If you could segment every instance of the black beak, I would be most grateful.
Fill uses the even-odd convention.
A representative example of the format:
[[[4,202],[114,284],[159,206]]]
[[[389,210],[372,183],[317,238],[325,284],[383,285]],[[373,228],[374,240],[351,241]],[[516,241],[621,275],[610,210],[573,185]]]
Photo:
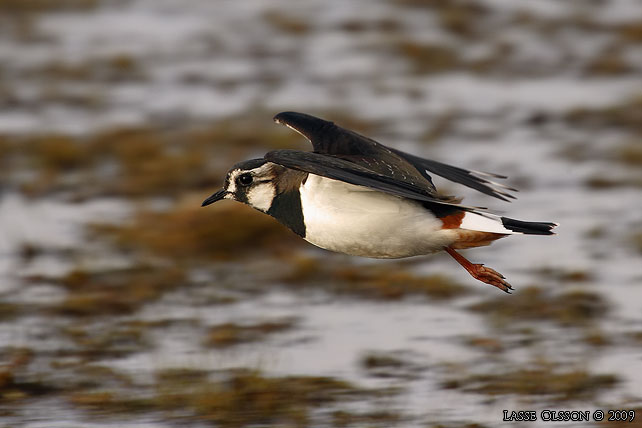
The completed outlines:
[[[203,207],[209,205],[222,199],[229,193],[225,189],[221,189],[213,194],[211,196],[204,200],[201,206]]]

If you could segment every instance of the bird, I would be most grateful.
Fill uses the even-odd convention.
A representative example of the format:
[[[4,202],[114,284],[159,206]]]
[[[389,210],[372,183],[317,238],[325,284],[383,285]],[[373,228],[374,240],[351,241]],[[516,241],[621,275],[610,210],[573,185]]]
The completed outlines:
[[[202,207],[224,199],[241,202],[271,216],[311,244],[335,252],[370,258],[393,259],[432,254],[445,251],[474,278],[508,293],[514,289],[502,274],[480,263],[472,263],[456,250],[490,245],[495,240],[511,235],[553,235],[558,223],[522,221],[490,213],[487,208],[462,205],[460,198],[439,193],[432,181],[431,173],[504,201],[515,199],[516,189],[492,180],[508,178],[503,175],[474,171],[419,157],[385,145],[329,121],[305,113],[281,112],[273,120],[299,133],[312,144],[312,152],[287,149],[269,151],[261,158],[246,160],[235,164],[227,173],[223,187],[203,201]]]

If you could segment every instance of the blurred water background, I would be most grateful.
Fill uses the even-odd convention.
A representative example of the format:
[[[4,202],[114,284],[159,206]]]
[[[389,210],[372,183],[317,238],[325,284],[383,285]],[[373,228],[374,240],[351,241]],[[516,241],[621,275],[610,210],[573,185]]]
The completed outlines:
[[[336,426],[514,427],[503,420],[502,410],[560,410],[637,409],[636,427],[642,418],[642,4],[637,0],[452,0],[309,1],[153,0],[0,0],[0,425],[10,427]],[[477,282],[445,255],[390,261],[356,259],[313,248],[266,216],[231,201],[200,209],[200,202],[220,186],[229,165],[276,148],[307,149],[302,137],[272,123],[272,116],[282,110],[302,111],[327,118],[395,147],[466,168],[505,174],[521,192],[511,205],[437,179],[445,190],[518,219],[561,222],[556,237],[515,237],[466,253],[473,262],[483,262],[506,275],[517,291],[510,296]],[[522,426],[587,426],[587,422],[540,422]]]

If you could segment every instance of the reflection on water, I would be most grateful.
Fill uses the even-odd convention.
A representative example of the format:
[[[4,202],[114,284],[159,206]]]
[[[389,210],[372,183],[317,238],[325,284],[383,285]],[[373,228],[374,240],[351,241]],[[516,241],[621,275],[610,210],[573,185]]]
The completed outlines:
[[[454,1],[308,2],[294,6],[285,1],[32,1],[0,1],[0,388],[0,411],[9,424],[31,427],[81,425],[218,426],[449,426],[502,424],[502,409],[561,409],[640,408],[642,370],[637,370],[642,336],[640,309],[642,276],[640,211],[642,111],[640,38],[642,11],[635,1],[505,3],[488,0]],[[396,147],[467,168],[505,173],[522,194],[510,205],[436,179],[445,190],[519,219],[561,222],[558,237],[513,237],[467,255],[504,273],[517,289],[512,297],[477,283],[445,256],[386,261],[356,259],[314,249],[269,218],[232,202],[201,210],[200,201],[220,186],[228,165],[275,148],[306,148],[303,138],[271,123],[271,116],[284,109],[316,113]]]

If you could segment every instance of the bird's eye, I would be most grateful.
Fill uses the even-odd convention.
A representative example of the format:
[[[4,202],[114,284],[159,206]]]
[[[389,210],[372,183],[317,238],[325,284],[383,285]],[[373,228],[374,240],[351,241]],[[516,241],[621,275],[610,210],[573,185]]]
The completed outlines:
[[[247,186],[251,184],[253,180],[253,179],[252,175],[248,173],[244,173],[238,177],[238,183],[243,186]]]

